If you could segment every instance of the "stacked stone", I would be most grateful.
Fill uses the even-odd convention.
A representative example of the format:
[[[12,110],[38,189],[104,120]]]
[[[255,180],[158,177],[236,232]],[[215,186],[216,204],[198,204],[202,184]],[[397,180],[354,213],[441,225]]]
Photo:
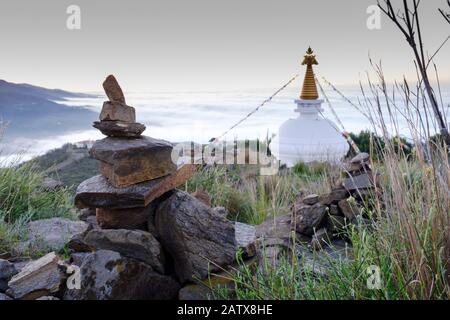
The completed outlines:
[[[296,232],[300,234],[301,238],[308,237],[310,244],[313,249],[318,250],[331,245],[333,241],[337,239],[346,240],[344,230],[349,224],[369,225],[368,215],[363,208],[367,207],[375,194],[376,177],[372,172],[369,161],[369,155],[366,153],[360,153],[349,162],[346,172],[346,178],[337,183],[332,189],[330,193],[320,195],[313,194],[305,196],[299,195],[293,209],[293,215],[292,224]]]
[[[99,129],[107,138],[95,142],[90,151],[91,156],[99,161],[101,174],[85,181],[78,188],[75,203],[78,208],[95,208],[98,223],[101,228],[108,229],[146,229],[148,218],[153,208],[153,201],[165,193],[184,183],[193,172],[193,166],[187,166],[179,168],[172,162],[171,155],[173,145],[169,142],[140,135],[145,129],[144,125],[136,122],[136,114],[134,108],[126,104],[123,92],[114,76],[110,75],[106,79],[103,84],[104,89],[109,101],[104,102],[100,115],[100,121],[94,122],[94,127]]]
[[[245,248],[248,244],[241,232],[235,232],[235,225],[219,212],[190,194],[174,189],[180,185],[184,184],[194,171],[194,165],[178,166],[172,162],[171,155],[173,147],[170,142],[140,135],[146,127],[136,121],[134,108],[126,105],[122,90],[114,77],[109,75],[103,85],[109,101],[105,102],[98,121],[93,125],[108,137],[96,142],[90,151],[92,157],[100,161],[100,174],[82,182],[77,189],[75,205],[84,211],[85,220],[92,222],[89,229],[71,239],[68,246],[71,251],[71,262],[81,268],[81,289],[68,289],[64,294],[63,299],[175,299],[183,286],[191,285],[199,279],[207,279],[210,272],[234,263],[237,247]],[[89,214],[95,212],[95,219]]]

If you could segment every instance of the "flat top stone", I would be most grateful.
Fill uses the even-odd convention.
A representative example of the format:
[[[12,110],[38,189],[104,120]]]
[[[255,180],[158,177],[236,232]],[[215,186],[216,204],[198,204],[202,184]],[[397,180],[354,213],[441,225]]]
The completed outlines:
[[[112,75],[107,76],[107,77],[103,83],[103,87],[108,98],[111,102],[116,102],[120,103],[125,104],[125,98],[122,90],[119,84],[116,79],[113,75]]]
[[[369,160],[370,156],[368,153],[363,152],[361,153],[360,153],[353,158],[351,159],[350,163],[354,164],[357,163],[365,162]]]
[[[345,179],[343,183],[344,186],[347,190],[352,191],[360,189],[369,189],[374,187],[372,180],[368,174],[361,174],[363,175],[356,176],[349,178]]]
[[[25,278],[38,271],[42,268],[48,265],[58,264],[58,258],[54,252],[51,252],[46,255],[40,258],[41,259],[34,260],[30,262],[17,274],[10,280],[10,284],[13,284]]]
[[[112,186],[104,176],[98,175],[86,180],[79,185],[76,192],[75,201],[75,205],[80,208],[87,207],[118,209],[134,208],[139,207],[144,207],[152,201],[163,194],[177,187],[191,177],[195,170],[195,165],[184,165],[173,173],[163,177],[129,186],[124,188],[119,188]]]
[[[135,156],[139,154],[151,155],[153,153],[163,149],[172,149],[173,145],[170,142],[145,136],[143,136],[133,139],[129,139],[117,137],[108,137],[95,142],[90,151],[91,154],[95,159],[109,163],[113,163],[116,159],[121,159],[128,156]]]

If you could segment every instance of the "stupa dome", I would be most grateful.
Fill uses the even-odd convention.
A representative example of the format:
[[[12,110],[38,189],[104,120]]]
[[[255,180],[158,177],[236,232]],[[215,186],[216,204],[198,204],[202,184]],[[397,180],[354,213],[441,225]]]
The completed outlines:
[[[349,149],[349,145],[335,124],[330,120],[319,115],[323,110],[321,106],[323,100],[319,100],[312,65],[318,64],[313,51],[309,48],[303,62],[307,67],[301,95],[299,100],[294,100],[298,107],[295,111],[299,113],[298,118],[288,120],[281,125],[277,135],[271,143],[271,150],[281,163],[291,167],[300,162],[338,162],[346,155]]]

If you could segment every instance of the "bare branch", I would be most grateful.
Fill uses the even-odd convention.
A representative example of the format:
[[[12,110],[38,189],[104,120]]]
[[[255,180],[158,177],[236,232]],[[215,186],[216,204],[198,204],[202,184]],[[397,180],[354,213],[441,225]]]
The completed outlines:
[[[447,22],[450,24],[450,12],[448,13],[446,13],[443,9],[439,9],[439,11]],[[447,3],[450,8],[450,0],[447,0]]]

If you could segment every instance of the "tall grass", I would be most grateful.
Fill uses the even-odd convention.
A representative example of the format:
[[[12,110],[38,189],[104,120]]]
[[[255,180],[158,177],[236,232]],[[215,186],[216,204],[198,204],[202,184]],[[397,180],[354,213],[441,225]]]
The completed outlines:
[[[72,197],[69,191],[65,189],[47,190],[42,184],[44,176],[30,164],[20,165],[10,162],[7,166],[0,167],[0,254],[6,254],[11,253],[14,249],[15,244],[25,236],[26,225],[29,221],[54,217],[74,217],[72,201]]]

